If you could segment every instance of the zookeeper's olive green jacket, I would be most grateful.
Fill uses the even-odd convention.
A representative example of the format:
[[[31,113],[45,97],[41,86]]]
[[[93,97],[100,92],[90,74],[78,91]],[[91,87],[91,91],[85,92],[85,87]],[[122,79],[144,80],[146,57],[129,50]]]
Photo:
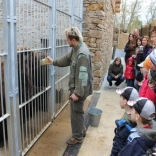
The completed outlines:
[[[68,53],[64,56],[53,61],[53,65],[56,66],[63,67],[70,66],[70,71],[69,84],[69,88],[71,92],[71,93],[75,93],[80,99],[85,99],[87,95],[88,97],[88,92],[90,91],[90,87],[87,85],[89,84],[88,81],[90,81],[89,78],[89,70],[92,70],[92,68],[90,68],[90,53],[85,43],[84,42],[80,42],[76,48],[72,48],[71,52]]]

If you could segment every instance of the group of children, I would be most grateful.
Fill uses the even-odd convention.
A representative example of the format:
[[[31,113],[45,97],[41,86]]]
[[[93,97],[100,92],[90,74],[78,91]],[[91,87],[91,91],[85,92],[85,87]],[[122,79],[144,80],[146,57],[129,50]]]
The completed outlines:
[[[152,156],[152,153],[156,151],[153,151],[153,148],[156,142],[156,123],[153,119],[155,118],[155,107],[152,101],[148,99],[143,97],[139,97],[139,93],[138,92],[135,88],[131,87],[127,87],[121,90],[119,89],[115,91],[119,94],[120,94],[120,105],[121,109],[125,109],[125,112],[121,119],[115,121],[116,126],[115,131],[115,135],[113,141],[113,145],[110,156],[142,156],[151,151],[150,153]]]

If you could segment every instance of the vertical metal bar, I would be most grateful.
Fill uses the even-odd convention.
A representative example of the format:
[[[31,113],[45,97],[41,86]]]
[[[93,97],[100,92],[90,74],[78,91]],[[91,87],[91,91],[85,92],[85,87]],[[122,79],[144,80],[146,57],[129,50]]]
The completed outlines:
[[[39,124],[40,128],[39,129],[41,130],[43,126],[42,125],[42,112],[41,97],[42,96],[41,94],[38,98],[39,110],[38,108],[39,116]],[[39,14],[38,12],[39,16],[38,18],[39,22],[39,27],[40,31],[38,40],[41,40],[42,33],[41,20],[42,14],[42,10],[41,12],[42,5],[39,5]],[[38,63],[38,68],[40,72],[39,73],[38,80],[39,78],[39,84],[38,85],[40,86],[36,86],[39,88],[39,93],[41,90],[41,83],[42,85],[41,80],[42,82],[41,75],[42,77],[41,72],[41,67]],[[42,52],[38,51],[38,59],[42,58],[41,57],[41,53]],[[41,48],[41,44],[39,41],[39,43],[38,46],[39,44],[38,48]]]
[[[10,92],[6,92],[6,99],[8,98],[7,102],[9,101],[11,111],[10,123],[12,127],[9,131],[11,139],[11,150],[10,155],[13,156],[17,156],[21,155],[21,134],[19,120],[19,109],[18,90],[18,81],[17,68],[17,64],[16,41],[16,0],[5,0],[3,1],[4,5],[4,21],[6,28],[4,28],[5,40],[4,46],[5,48],[5,52],[8,53],[8,57],[4,60],[8,62],[7,71],[9,71],[9,75],[6,76],[8,76],[5,80],[6,84],[8,84],[7,88],[8,89],[6,90]]]
[[[4,109],[5,111],[5,103],[3,102],[6,102],[2,99],[5,98],[3,96],[4,94],[3,89],[3,85],[4,85],[2,81],[3,81],[4,77],[2,77],[2,73],[3,75],[2,70],[3,70],[4,73],[4,69],[2,69],[2,61],[3,61],[2,57],[0,57],[0,66],[1,64],[0,69],[0,80],[1,80],[0,84],[0,88],[1,100],[0,98],[1,103],[0,101],[1,109],[2,117],[4,117],[5,113]],[[7,152],[6,145],[6,135],[5,131],[6,127],[5,128],[5,123],[4,123],[6,119],[2,120],[4,121],[0,121],[2,122],[2,127],[4,128],[0,129],[3,131],[1,132],[0,133],[3,133],[4,145],[4,152],[6,156],[6,150]]]
[[[71,26],[74,26],[74,0],[71,0],[71,9],[70,7],[71,11]]]
[[[81,21],[81,25],[80,30],[82,33],[82,23],[83,11],[83,0],[81,0],[80,15]]]
[[[32,121],[31,125],[32,129],[32,138],[34,138],[34,125],[33,121],[34,123],[34,118],[35,118],[33,113],[34,111],[34,99],[31,103],[32,119],[31,121]],[[34,54],[30,53],[30,60],[31,64],[30,68],[31,72],[30,70],[31,76],[31,80],[33,77],[33,68],[32,70],[33,64],[32,65],[33,60],[32,55]],[[34,91],[34,87],[32,91],[31,90],[31,95],[33,95]]]
[[[37,116],[36,109],[37,111],[36,106],[36,99],[32,102],[34,102],[34,120],[35,124],[34,129],[35,133],[34,133],[36,137],[38,131],[37,128],[38,130],[37,123]],[[34,18],[33,21],[34,19],[33,23],[34,22],[33,26],[35,27],[32,29],[36,30],[36,13],[37,15],[36,10],[36,3],[34,0],[34,10],[33,8],[34,12]],[[36,67],[35,61],[34,54],[32,54],[33,59],[32,57],[33,62],[32,60],[33,64],[33,79],[35,85],[36,83],[35,74],[34,70]],[[36,37],[35,39],[36,34],[35,36],[33,33],[34,37],[33,40],[34,38],[33,44],[34,42],[34,47],[32,47],[36,49],[35,41]],[[34,90],[33,95],[37,94],[36,93],[36,87],[34,87],[33,90]]]
[[[56,46],[56,0],[51,0],[49,1],[51,6],[53,7],[48,9],[50,9],[49,24],[50,31],[49,36],[49,44],[52,48],[49,51],[49,53],[50,57],[54,59],[55,58]],[[50,112],[49,112],[51,116],[50,119],[54,120],[54,112],[55,114],[54,110],[55,98],[54,94],[55,88],[55,69],[53,65],[50,69],[49,67],[50,72],[49,72],[50,74],[48,80],[49,80],[48,84],[52,86],[50,90],[48,92],[48,96],[47,94],[48,100],[47,98],[48,105]]]
[[[36,4],[36,50],[37,49],[39,45],[38,41],[39,39],[39,32],[37,32],[38,29],[39,31],[39,18],[38,20],[39,16],[39,6],[42,4]],[[37,104],[36,102],[37,106],[36,104],[37,118],[36,116],[37,120],[37,130],[38,128],[37,134],[40,130],[39,121],[39,104],[38,106],[39,101],[39,97],[36,98]],[[38,72],[40,71],[36,70],[35,78],[36,82],[36,85],[35,85],[37,92],[36,93],[40,92],[39,91],[38,86],[39,80],[38,82],[39,77],[37,76],[39,75]],[[36,69],[38,69],[38,61],[36,61]],[[35,54],[37,57],[38,59],[38,52],[35,52]]]
[[[29,15],[30,13],[30,49],[32,49],[32,14],[33,16],[32,11],[33,7],[32,6],[32,0],[30,0],[30,9],[31,7],[30,11]]]
[[[23,7],[21,15],[22,16],[22,23],[21,21],[23,27],[25,25],[24,22],[24,12],[25,8],[24,5],[24,1],[20,0],[21,1],[23,1],[21,3]],[[25,45],[24,32],[25,34],[25,28],[21,27],[22,30],[23,28],[22,33],[23,31],[22,36],[23,37],[21,37],[23,42],[22,45],[23,49]],[[20,16],[19,14],[19,18],[21,18]]]
[[[9,41],[8,43],[9,37],[8,38],[9,34],[9,29],[8,31],[9,27],[8,26],[7,17],[9,13],[9,9],[7,4],[8,4],[6,0],[3,0],[2,3],[3,7],[2,9],[3,13],[2,11],[3,16],[2,14],[3,20],[3,32],[4,48],[3,52],[4,52],[8,54],[9,50]],[[10,70],[9,72],[8,57],[4,57],[4,79],[6,83],[5,84],[5,92],[6,112],[10,113],[11,109],[9,104],[10,104],[9,91],[9,84],[6,82],[10,81],[8,80],[9,74]],[[9,150],[8,152],[11,156],[11,154],[14,149],[12,145],[13,143],[13,138],[11,136],[13,135],[10,133],[14,130],[12,130],[13,126],[12,128],[12,123],[10,122],[12,122],[10,118],[8,118],[7,120],[7,124],[8,140],[8,150]]]

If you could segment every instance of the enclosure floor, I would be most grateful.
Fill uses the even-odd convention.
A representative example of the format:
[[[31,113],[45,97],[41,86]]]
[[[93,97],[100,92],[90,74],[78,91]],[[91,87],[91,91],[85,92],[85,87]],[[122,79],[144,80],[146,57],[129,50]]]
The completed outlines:
[[[67,105],[63,110],[57,117],[54,121],[44,133],[34,145],[28,152],[26,155],[27,156],[62,156],[67,146],[66,142],[71,136],[70,116],[70,106],[68,103]],[[89,102],[88,99],[85,103],[85,105],[84,109],[86,110],[88,106]]]
[[[87,134],[81,147],[78,156],[109,156],[112,145],[112,140],[114,135],[114,131],[115,125],[114,123],[115,119],[119,119],[122,115],[124,111],[120,109],[119,102],[119,95],[115,93],[115,87],[110,90],[104,89],[106,90],[103,90],[97,91],[101,93],[101,94],[96,107],[102,109],[103,113],[101,117],[99,126],[97,127],[93,127],[89,126],[87,132]],[[71,137],[70,118],[70,110],[69,103],[65,108],[54,121],[51,125],[40,138],[28,152],[25,156],[62,156],[67,146],[66,141],[67,139]],[[85,106],[85,110],[88,106],[88,102],[86,102]]]

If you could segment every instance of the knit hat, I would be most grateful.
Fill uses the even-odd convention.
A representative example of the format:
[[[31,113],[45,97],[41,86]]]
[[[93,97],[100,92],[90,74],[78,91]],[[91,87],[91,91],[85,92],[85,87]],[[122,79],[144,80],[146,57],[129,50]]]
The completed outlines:
[[[139,98],[139,96],[138,92],[135,88],[131,87],[124,87],[126,88],[116,90],[116,93],[124,97],[127,101],[127,103],[129,106],[133,106],[133,101],[134,101]]]
[[[134,102],[133,107],[138,114],[142,117],[148,120],[153,120],[151,119],[155,118],[155,107],[152,101],[151,101],[146,98],[141,97],[139,98],[135,101]]]
[[[156,49],[154,49],[150,54],[149,56],[152,63],[156,66]]]

